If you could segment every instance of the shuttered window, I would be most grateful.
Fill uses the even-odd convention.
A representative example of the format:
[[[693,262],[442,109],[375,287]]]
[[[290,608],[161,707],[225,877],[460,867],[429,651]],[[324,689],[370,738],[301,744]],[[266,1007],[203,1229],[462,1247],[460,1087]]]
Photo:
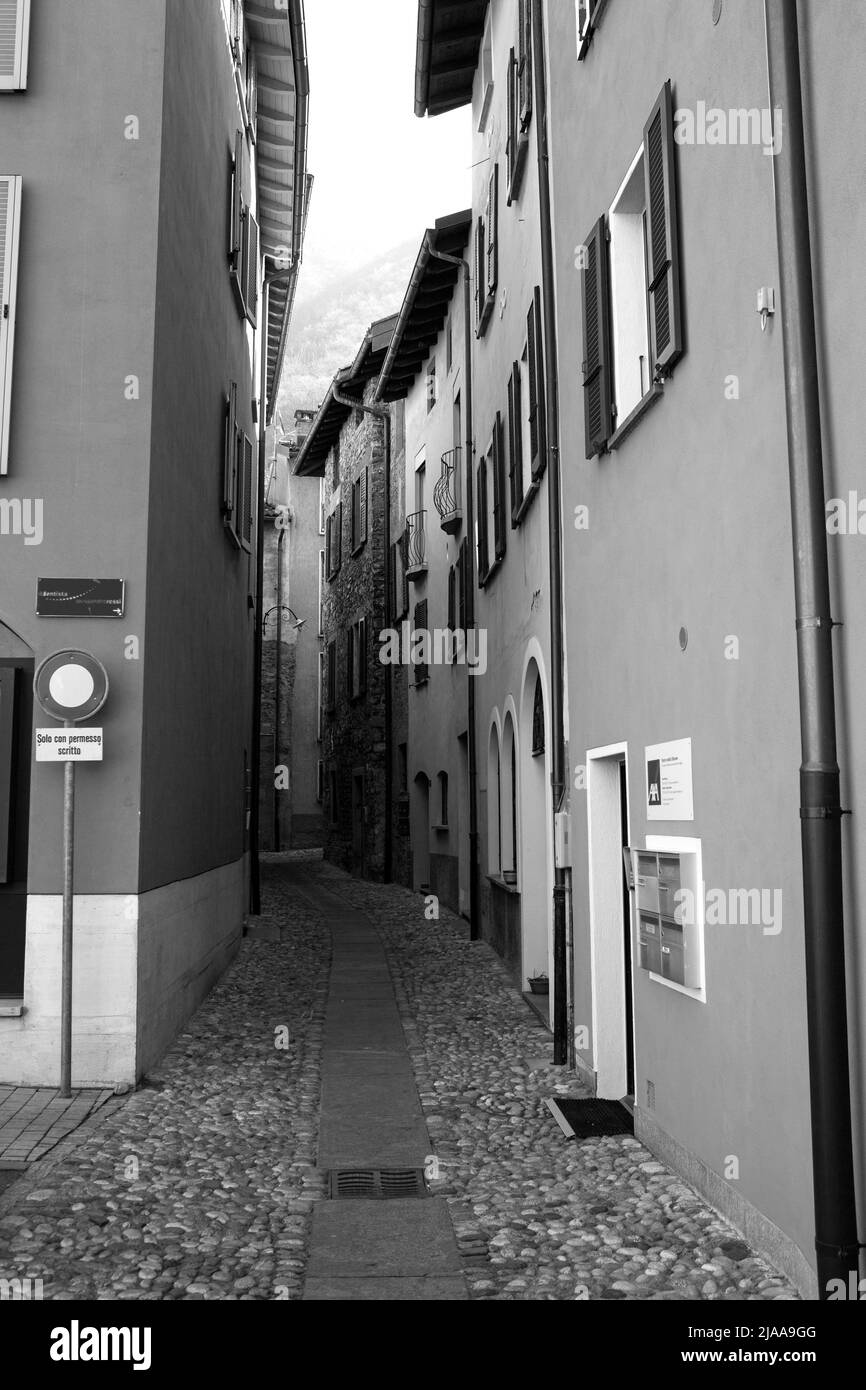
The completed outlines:
[[[487,458],[482,456],[479,461],[477,468],[477,515],[476,520],[478,559],[478,582],[483,585],[488,573],[489,564],[488,541]]]
[[[13,356],[16,309],[22,181],[20,177],[0,177],[0,476],[8,473],[9,465]]]
[[[417,632],[428,633],[428,602],[425,598],[415,606],[413,628],[413,634]],[[425,662],[414,660],[415,684],[421,684],[429,680],[429,665]]]
[[[238,444],[236,522],[238,539],[243,549],[249,551],[251,547],[253,510],[253,463],[254,453],[252,440],[243,433],[238,433]]]
[[[498,279],[498,164],[494,166],[489,182],[486,215],[486,294],[490,297],[495,295]]]
[[[457,576],[456,567],[453,565],[449,567],[448,576],[447,621],[448,632],[452,632],[458,627],[457,600]]]
[[[327,652],[326,707],[331,711],[334,707],[336,702],[337,658],[336,640],[328,642]]]
[[[365,467],[354,482],[352,490],[352,512],[351,535],[353,554],[361,549],[367,540],[368,493],[369,483],[369,469]]]
[[[601,217],[585,241],[585,258],[582,272],[583,286],[583,377],[586,457],[590,458],[603,451],[612,431],[612,397],[610,331],[610,296],[605,217]]]
[[[319,636],[322,636],[324,632],[324,588],[326,576],[325,562],[326,558],[325,554],[325,550],[319,550],[319,559],[318,596],[317,615],[318,613],[318,622],[317,631]]]
[[[644,129],[644,154],[647,230],[647,266],[652,358],[655,380],[664,377],[682,354],[683,348],[677,220],[677,202],[671,84],[668,80],[659,95]]]
[[[540,288],[536,287],[533,302],[528,314],[527,333],[529,372],[529,416],[531,451],[531,471],[533,479],[538,480],[545,470],[547,458],[544,347]]]
[[[368,655],[367,649],[368,628],[366,616],[358,621],[356,632],[357,690],[359,697],[366,696],[367,687]]]
[[[238,542],[237,498],[238,494],[238,439],[237,416],[237,383],[231,383],[225,409],[225,421],[222,492],[222,513],[225,526],[234,542]]]
[[[475,312],[476,328],[477,332],[481,333],[481,323],[486,295],[484,263],[484,256],[486,241],[484,219],[480,216],[477,222],[474,243]]]
[[[244,312],[244,299],[242,275],[244,227],[243,222],[243,175],[244,137],[242,132],[238,130],[235,136],[234,154],[231,167],[228,251],[228,261],[231,284],[241,311]]]
[[[246,317],[255,328],[258,322],[259,276],[259,252],[260,236],[258,223],[251,210],[247,209],[244,219],[243,262],[244,304]]]
[[[459,610],[459,625],[463,632],[474,625],[474,599],[471,550],[468,538],[463,539],[459,553],[459,591],[460,595]]]
[[[519,364],[514,362],[508,389],[508,424],[509,476],[512,526],[516,528],[523,499],[522,417],[522,399],[520,369]]]
[[[501,560],[505,554],[507,530],[505,522],[505,500],[506,496],[505,475],[505,451],[504,428],[501,414],[497,413],[493,439],[492,479],[493,485],[493,512],[495,560]]]
[[[347,628],[346,693],[350,700],[356,695],[355,682],[355,645],[356,631],[354,625]]]
[[[0,0],[0,91],[24,90],[27,85],[30,15],[30,0]]]
[[[518,72],[518,101],[520,129],[525,132],[531,123],[533,94],[532,89],[533,78],[532,57],[532,0],[519,0]]]

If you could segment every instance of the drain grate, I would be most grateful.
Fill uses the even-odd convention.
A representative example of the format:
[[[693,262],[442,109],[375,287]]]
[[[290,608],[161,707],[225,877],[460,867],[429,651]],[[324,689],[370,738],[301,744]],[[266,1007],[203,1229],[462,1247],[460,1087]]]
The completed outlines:
[[[422,1169],[375,1169],[371,1170],[343,1169],[331,1171],[329,1175],[329,1196],[333,1199],[366,1199],[370,1200],[426,1197],[427,1190]]]
[[[608,1136],[618,1134],[634,1134],[633,1118],[627,1109],[618,1102],[599,1099],[585,1099],[557,1098],[556,1100],[548,1099],[547,1104],[561,1128],[568,1136],[580,1139]]]

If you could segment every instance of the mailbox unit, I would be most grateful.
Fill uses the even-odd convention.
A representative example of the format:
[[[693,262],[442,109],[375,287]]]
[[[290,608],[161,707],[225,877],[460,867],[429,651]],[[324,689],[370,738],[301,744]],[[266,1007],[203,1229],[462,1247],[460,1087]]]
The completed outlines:
[[[697,856],[692,852],[639,850],[628,851],[634,867],[629,886],[634,888],[638,946],[639,967],[669,982],[698,990],[703,986],[698,913]],[[677,900],[680,889],[687,890],[688,898]],[[684,910],[690,903],[692,911]]]

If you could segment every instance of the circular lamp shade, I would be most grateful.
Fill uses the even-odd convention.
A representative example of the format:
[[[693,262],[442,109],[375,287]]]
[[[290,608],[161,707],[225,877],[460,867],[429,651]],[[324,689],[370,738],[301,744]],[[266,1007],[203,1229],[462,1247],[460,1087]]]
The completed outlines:
[[[34,679],[34,693],[41,708],[51,717],[61,721],[80,722],[90,718],[102,708],[108,695],[108,677],[104,666],[91,654],[76,650],[65,650],[53,654],[40,664]]]

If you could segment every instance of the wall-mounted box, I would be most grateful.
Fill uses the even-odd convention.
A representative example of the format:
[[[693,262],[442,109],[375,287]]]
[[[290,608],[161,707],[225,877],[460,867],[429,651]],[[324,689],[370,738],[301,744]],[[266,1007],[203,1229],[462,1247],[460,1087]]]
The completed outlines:
[[[638,966],[650,974],[686,989],[701,990],[703,986],[702,920],[698,908],[698,855],[692,851],[675,852],[671,851],[630,850],[634,874]]]

